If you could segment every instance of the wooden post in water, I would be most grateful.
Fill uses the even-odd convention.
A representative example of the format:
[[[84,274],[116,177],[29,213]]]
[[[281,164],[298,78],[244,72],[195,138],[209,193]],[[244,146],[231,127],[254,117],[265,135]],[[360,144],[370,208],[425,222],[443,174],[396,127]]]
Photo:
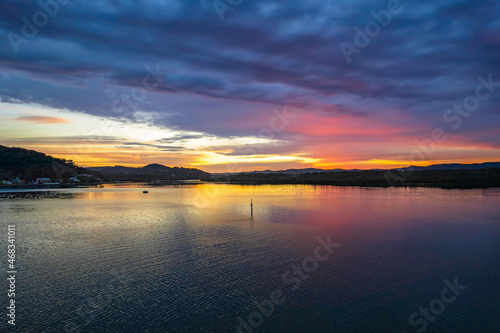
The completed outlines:
[[[251,198],[251,216],[253,216],[253,203]]]

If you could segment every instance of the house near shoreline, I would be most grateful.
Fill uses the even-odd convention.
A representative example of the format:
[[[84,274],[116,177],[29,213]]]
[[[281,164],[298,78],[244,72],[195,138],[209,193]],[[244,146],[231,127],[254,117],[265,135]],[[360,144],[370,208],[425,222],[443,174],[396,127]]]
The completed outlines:
[[[11,180],[12,184],[14,184],[18,185],[24,183],[24,181],[19,179],[19,177],[14,178],[16,179]]]
[[[15,177],[17,178],[11,180],[11,181],[6,180],[2,180],[0,184],[3,185],[21,185],[25,184],[25,182],[24,180],[20,180],[19,177]]]
[[[37,178],[35,182],[38,184],[44,184],[51,183],[51,179],[49,178]]]

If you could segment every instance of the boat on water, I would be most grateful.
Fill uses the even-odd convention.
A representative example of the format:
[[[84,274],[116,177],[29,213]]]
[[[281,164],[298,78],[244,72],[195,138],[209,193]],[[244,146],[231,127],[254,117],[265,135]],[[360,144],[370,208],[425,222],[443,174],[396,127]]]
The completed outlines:
[[[150,192],[146,191],[148,190],[144,190],[143,193],[145,193],[145,194]]]

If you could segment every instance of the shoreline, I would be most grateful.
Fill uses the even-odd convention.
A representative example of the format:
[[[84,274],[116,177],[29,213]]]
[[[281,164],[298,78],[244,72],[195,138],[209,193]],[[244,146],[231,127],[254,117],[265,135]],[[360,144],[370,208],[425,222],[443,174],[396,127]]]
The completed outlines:
[[[278,186],[287,185],[299,185],[322,186],[350,187],[371,188],[404,188],[408,187],[415,188],[428,188],[451,189],[488,189],[499,188],[500,186],[471,186],[463,185],[461,186],[443,185],[428,183],[415,183],[391,185],[369,184],[337,184],[331,183],[309,182],[284,182],[280,183],[276,182],[240,182],[236,181],[232,182],[210,181],[206,181],[206,183],[218,184],[239,185],[251,185],[255,186],[262,185],[274,185]]]
[[[8,184],[6,185],[0,184],[0,189],[37,189],[70,188],[75,188],[89,186],[93,186],[107,184],[109,184],[105,182],[101,182],[97,183],[93,183],[71,184],[56,184],[50,185],[36,184],[32,184],[26,185]]]
[[[0,200],[19,199],[61,199],[74,198],[76,195],[76,193],[71,193],[55,191],[28,191],[24,192],[0,192]]]

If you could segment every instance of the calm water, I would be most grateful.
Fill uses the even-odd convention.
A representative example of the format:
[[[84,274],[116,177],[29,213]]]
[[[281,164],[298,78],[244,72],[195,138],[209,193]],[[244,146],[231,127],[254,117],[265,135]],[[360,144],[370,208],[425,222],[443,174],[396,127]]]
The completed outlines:
[[[103,188],[67,189],[76,195],[68,199],[0,200],[0,247],[6,252],[6,224],[15,224],[18,248],[16,328],[12,332],[337,332],[455,332],[500,332],[500,190],[382,189],[317,186],[265,186],[201,185],[150,187],[142,185],[107,186]],[[444,292],[446,303],[440,299],[447,279],[452,285],[456,280],[467,289]],[[7,290],[6,260],[2,259],[2,290]],[[337,248],[319,247],[318,237],[328,243],[328,235]],[[3,310],[0,331],[7,331],[6,314]],[[2,309],[7,307],[7,296],[1,292],[0,303]],[[417,313],[411,325],[408,320],[421,307],[428,315]],[[250,198],[254,202],[254,215],[250,216]],[[270,306],[270,299],[281,303]]]

